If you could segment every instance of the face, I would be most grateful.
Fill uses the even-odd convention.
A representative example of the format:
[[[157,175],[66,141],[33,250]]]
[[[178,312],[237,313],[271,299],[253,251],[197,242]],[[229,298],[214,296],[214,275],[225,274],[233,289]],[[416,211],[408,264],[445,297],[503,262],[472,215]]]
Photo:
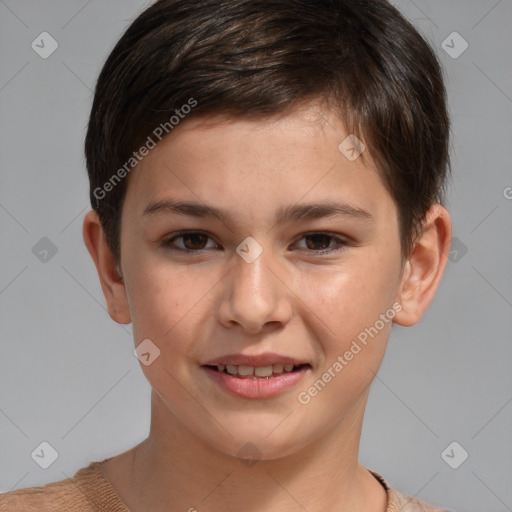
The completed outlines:
[[[261,458],[271,459],[291,454],[314,443],[328,432],[342,431],[362,416],[368,388],[382,360],[393,317],[401,276],[401,257],[397,210],[368,156],[351,161],[337,148],[348,135],[336,115],[311,103],[284,116],[257,121],[214,118],[186,120],[146,156],[130,176],[121,222],[121,265],[136,345],[147,339],[161,354],[149,365],[140,364],[160,403],[159,421],[174,420],[210,446],[232,456],[248,442],[256,445]]]

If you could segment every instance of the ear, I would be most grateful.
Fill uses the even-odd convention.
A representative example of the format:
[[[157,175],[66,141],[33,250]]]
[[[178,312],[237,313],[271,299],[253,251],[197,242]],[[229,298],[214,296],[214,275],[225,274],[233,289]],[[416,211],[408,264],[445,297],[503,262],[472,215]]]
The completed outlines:
[[[96,211],[92,210],[85,215],[82,232],[85,244],[95,264],[106,301],[109,314],[113,320],[121,324],[127,324],[131,322],[131,317],[129,309],[125,284],[120,272],[117,268],[111,251],[108,246],[102,226]]]
[[[437,289],[447,262],[451,241],[451,223],[449,214],[446,209],[439,204],[435,204],[427,212],[422,230],[416,240],[410,255],[404,267],[397,301],[402,305],[402,310],[395,315],[394,322],[403,326],[412,326],[420,320],[433,298]]]

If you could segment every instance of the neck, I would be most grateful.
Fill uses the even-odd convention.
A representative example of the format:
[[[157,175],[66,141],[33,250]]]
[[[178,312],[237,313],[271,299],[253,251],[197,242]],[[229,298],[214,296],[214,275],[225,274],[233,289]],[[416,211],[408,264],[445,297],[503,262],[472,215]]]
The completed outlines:
[[[122,496],[129,508],[135,512],[146,510],[159,511],[196,511],[227,512],[245,510],[249,512],[275,511],[284,512],[302,510],[313,512],[331,510],[339,512],[358,511],[385,512],[387,504],[387,496],[383,486],[357,461],[366,395],[350,414],[331,428],[317,441],[284,457],[268,460],[244,461],[219,451],[196,436],[173,416],[158,395],[153,392],[150,436],[130,451],[128,496]]]

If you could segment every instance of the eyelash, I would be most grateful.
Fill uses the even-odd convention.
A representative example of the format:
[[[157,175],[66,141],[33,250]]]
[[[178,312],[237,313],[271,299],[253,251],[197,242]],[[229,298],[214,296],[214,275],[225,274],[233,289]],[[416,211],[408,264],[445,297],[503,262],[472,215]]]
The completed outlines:
[[[164,240],[159,244],[163,247],[177,252],[202,254],[209,249],[202,249],[194,250],[178,248],[171,244],[177,240],[187,235],[203,235],[212,241],[212,238],[206,233],[199,231],[183,231],[175,234],[170,238]],[[299,241],[305,238],[313,236],[325,236],[337,242],[337,246],[331,248],[314,251],[314,249],[300,249],[303,251],[312,252],[315,254],[327,254],[333,252],[342,250],[349,244],[346,240],[327,232],[309,232],[303,234],[299,240]]]

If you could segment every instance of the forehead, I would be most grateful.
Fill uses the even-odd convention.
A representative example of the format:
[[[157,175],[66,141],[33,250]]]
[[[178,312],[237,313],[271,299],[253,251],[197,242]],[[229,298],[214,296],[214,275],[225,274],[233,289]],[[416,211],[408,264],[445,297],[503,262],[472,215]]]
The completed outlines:
[[[375,210],[383,202],[389,202],[390,198],[369,155],[353,159],[346,150],[352,139],[338,113],[315,104],[310,104],[281,115],[257,119],[230,118],[225,115],[196,117],[184,120],[138,164],[130,178],[126,201],[141,214],[147,208],[150,201],[154,203],[170,195],[178,194],[191,200],[214,202],[225,207],[263,208],[271,204],[288,204],[303,200],[313,201],[320,198],[332,200],[341,195],[346,203],[355,204],[363,202],[360,209]]]

